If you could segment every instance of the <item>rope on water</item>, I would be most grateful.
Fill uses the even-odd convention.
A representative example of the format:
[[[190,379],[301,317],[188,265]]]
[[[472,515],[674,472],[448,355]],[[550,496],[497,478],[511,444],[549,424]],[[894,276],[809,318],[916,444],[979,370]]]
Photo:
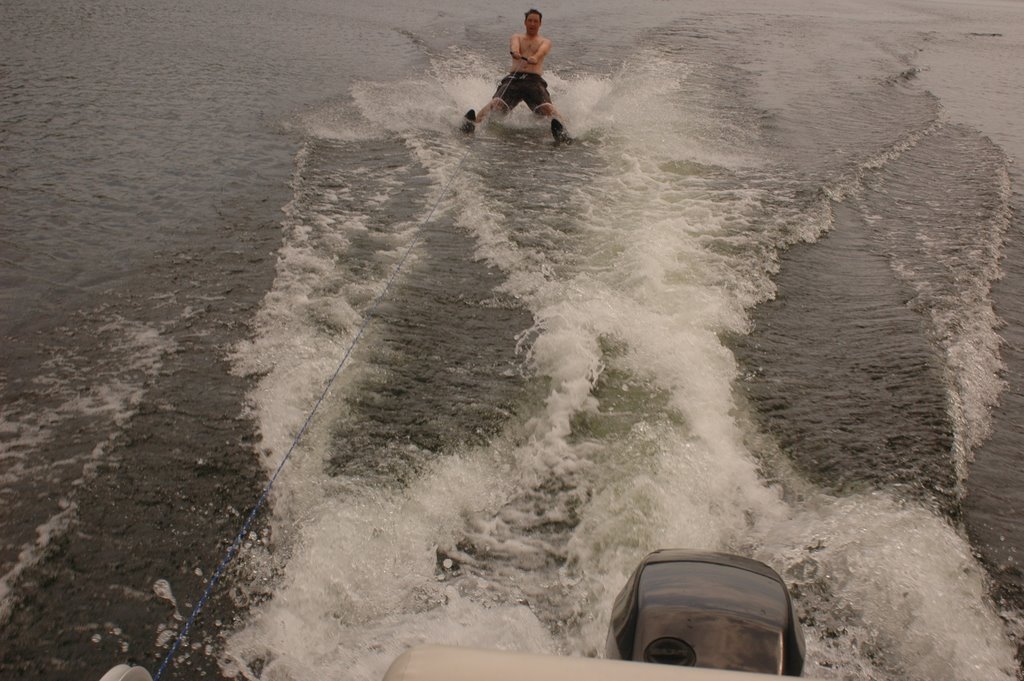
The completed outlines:
[[[473,149],[471,144],[464,154],[425,218],[417,227],[414,237],[389,277],[383,289],[365,315],[359,328],[295,437],[285,455],[274,472],[225,555],[218,565],[202,594],[172,645],[154,677],[154,681],[159,681],[189,632],[196,619],[231,560],[236,556],[258,513],[265,503],[277,478],[310,425],[314,417],[365,331],[412,251],[421,239],[424,227],[431,221],[439,205],[458,176]],[[511,82],[511,78],[496,98],[500,98]]]

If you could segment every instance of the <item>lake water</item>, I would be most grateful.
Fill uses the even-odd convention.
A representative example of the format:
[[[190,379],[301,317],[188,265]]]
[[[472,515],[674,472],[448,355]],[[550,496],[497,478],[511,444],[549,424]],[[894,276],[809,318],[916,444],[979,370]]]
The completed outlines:
[[[467,138],[456,132],[461,113],[485,104],[507,64],[506,44],[527,10],[496,3],[239,3],[4,0],[0,15],[0,675],[29,679],[94,678],[127,658],[157,670],[211,574],[372,310],[374,315],[275,483],[269,503],[163,678],[377,679],[403,649],[426,642],[580,655],[601,654],[612,600],[637,562],[654,548],[685,547],[741,553],[772,565],[793,589],[808,645],[807,676],[841,679],[1012,679],[1021,677],[1024,475],[1018,462],[1024,421],[1024,185],[1020,87],[1024,80],[1024,4],[1018,1],[698,2],[567,2],[540,8],[553,45],[544,78],[577,143],[555,148],[544,124],[521,109]]]

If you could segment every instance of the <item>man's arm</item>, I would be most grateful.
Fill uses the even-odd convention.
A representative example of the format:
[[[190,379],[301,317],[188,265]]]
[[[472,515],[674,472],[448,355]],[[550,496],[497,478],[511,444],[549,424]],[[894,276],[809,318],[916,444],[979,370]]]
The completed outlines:
[[[522,58],[520,51],[520,38],[519,34],[513,34],[510,40],[510,53],[514,59],[518,60]]]

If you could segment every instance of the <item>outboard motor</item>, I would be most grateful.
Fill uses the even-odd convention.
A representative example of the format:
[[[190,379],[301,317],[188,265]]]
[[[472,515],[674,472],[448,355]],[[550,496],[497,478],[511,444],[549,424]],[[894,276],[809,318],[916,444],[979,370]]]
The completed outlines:
[[[762,562],[727,554],[686,550],[661,550],[650,554],[640,563],[615,601],[610,623],[606,654],[607,658],[720,669],[801,676],[804,662],[804,641],[788,590],[778,574]]]

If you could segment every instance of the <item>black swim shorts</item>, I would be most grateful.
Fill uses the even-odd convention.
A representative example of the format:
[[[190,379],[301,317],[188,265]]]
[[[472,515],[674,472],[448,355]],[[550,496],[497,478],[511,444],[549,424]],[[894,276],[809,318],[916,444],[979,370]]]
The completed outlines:
[[[518,72],[509,74],[502,79],[493,97],[501,99],[507,106],[510,111],[521,102],[525,102],[534,113],[538,107],[546,103],[550,105],[551,101],[547,88],[547,83],[540,75],[529,73]]]

